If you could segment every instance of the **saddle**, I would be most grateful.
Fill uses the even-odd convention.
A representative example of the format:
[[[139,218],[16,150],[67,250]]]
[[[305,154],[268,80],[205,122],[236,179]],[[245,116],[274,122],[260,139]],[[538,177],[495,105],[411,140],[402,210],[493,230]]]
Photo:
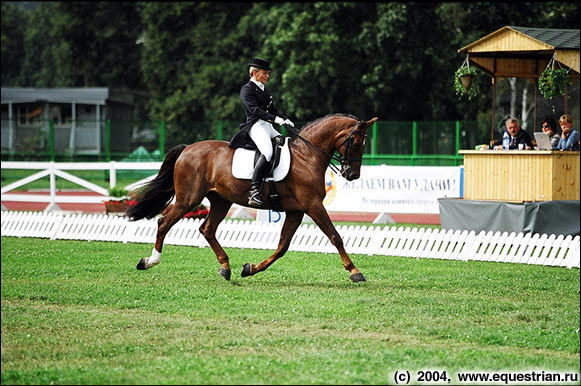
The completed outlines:
[[[290,152],[288,144],[290,139],[289,137],[278,136],[272,139],[273,149],[273,156],[270,162],[269,172],[264,180],[268,182],[275,182],[280,181],[286,177],[290,168]],[[253,142],[249,142],[246,146],[235,150],[232,163],[232,174],[235,178],[251,180],[255,165],[260,155],[260,153]]]

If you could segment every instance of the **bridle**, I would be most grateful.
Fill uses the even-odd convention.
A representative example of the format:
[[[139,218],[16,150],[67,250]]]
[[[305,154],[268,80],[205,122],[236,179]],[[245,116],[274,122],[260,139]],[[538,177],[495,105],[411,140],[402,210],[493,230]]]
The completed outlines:
[[[297,137],[301,139],[314,154],[325,163],[336,173],[342,175],[351,167],[353,162],[362,162],[362,157],[353,157],[351,153],[355,135],[361,136],[365,140],[367,135],[356,131],[357,127],[363,121],[357,121],[351,130],[348,137],[333,149],[337,150],[344,145],[346,145],[343,157],[334,153],[333,154],[329,154],[303,137],[299,135],[299,131],[293,127],[294,128],[285,127]],[[333,159],[341,164],[341,170],[331,162]],[[322,154],[329,158],[328,163],[320,156]]]

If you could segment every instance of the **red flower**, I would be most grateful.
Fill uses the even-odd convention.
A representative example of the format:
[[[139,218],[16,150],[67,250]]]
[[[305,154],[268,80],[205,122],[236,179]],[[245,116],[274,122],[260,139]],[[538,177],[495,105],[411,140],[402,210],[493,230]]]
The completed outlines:
[[[207,209],[200,209],[198,206],[195,211],[191,211],[185,214],[184,217],[185,218],[201,218],[206,216],[209,212],[209,210]]]

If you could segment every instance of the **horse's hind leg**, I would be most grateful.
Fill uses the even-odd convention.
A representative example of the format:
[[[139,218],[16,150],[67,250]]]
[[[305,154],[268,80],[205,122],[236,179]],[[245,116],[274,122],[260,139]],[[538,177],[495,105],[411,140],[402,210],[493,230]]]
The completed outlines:
[[[160,263],[161,254],[165,237],[173,225],[183,217],[195,204],[189,205],[176,201],[175,205],[172,208],[167,215],[158,219],[158,227],[155,246],[152,251],[152,255],[148,258],[141,258],[136,267],[139,270],[146,270]]]
[[[229,263],[229,258],[217,240],[215,236],[217,228],[228,212],[232,204],[232,202],[226,200],[216,194],[210,194],[207,196],[210,201],[210,211],[207,217],[199,229],[206,239],[213,250],[221,266],[218,273],[223,276],[225,280],[230,280],[231,275],[231,271]]]
[[[276,260],[284,255],[288,249],[292,240],[294,234],[301,223],[304,213],[302,212],[286,212],[286,217],[281,232],[280,240],[276,251],[267,259],[256,265],[250,263],[246,263],[243,268],[241,275],[243,277],[249,276],[265,270]]]

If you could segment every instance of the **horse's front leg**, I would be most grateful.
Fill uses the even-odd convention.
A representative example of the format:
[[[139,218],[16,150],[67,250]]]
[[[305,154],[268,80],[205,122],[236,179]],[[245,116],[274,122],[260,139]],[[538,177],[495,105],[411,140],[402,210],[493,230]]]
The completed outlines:
[[[304,213],[302,212],[286,212],[286,217],[281,232],[281,234],[278,246],[275,252],[267,259],[256,265],[250,263],[246,263],[243,268],[241,275],[243,277],[250,276],[267,269],[272,263],[285,254],[289,247],[294,234],[301,223]]]
[[[310,208],[307,213],[319,227],[337,249],[341,257],[345,269],[349,271],[351,281],[356,282],[361,282],[366,281],[364,276],[355,266],[345,251],[342,239],[331,221],[327,212],[321,203]]]

